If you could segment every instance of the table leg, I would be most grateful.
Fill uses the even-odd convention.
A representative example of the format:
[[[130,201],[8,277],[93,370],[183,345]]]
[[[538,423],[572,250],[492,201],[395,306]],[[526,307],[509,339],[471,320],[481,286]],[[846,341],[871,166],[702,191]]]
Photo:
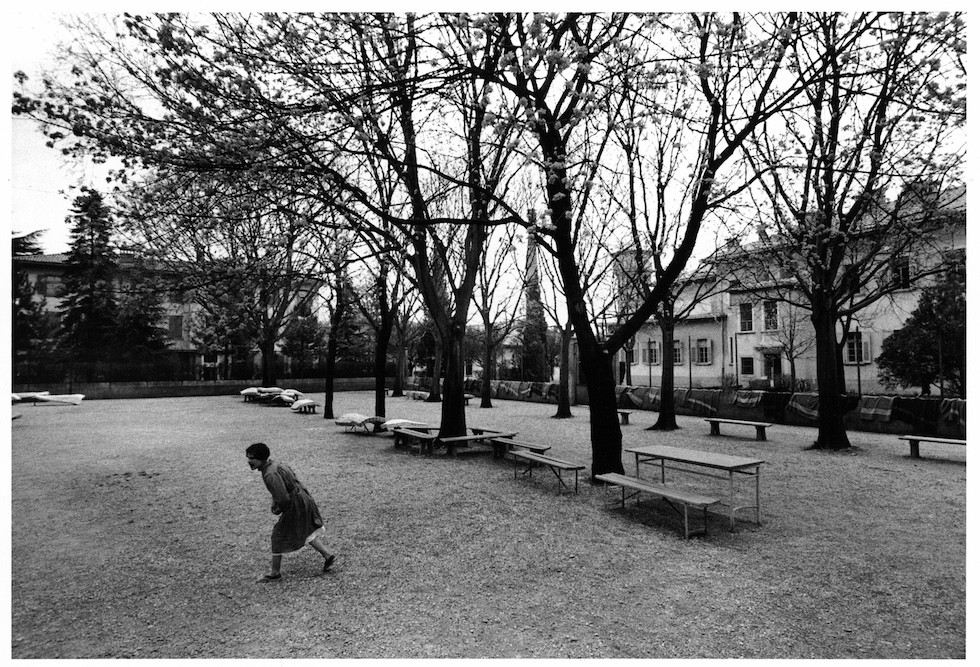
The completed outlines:
[[[760,467],[757,466],[755,470],[756,478],[756,503],[757,521],[757,525],[762,525],[761,518],[760,486],[760,474],[761,472]]]
[[[729,470],[730,486],[730,517],[731,525],[730,530],[735,531],[735,501],[734,478],[734,472]]]

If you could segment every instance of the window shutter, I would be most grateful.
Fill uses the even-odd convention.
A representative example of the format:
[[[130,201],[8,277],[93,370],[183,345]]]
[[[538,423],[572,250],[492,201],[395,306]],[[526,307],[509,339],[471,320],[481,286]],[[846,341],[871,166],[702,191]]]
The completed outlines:
[[[708,339],[708,358],[707,362],[713,365],[714,349],[713,339]]]
[[[861,341],[861,356],[860,363],[870,363],[871,359],[871,342],[869,334],[863,334]]]

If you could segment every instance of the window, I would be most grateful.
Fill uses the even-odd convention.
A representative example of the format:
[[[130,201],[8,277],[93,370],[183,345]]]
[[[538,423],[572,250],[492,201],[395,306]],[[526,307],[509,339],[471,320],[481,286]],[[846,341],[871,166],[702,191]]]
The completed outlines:
[[[764,321],[764,330],[774,330],[778,329],[778,306],[776,301],[772,300],[763,301]]]
[[[712,363],[712,355],[713,347],[711,339],[697,339],[695,351],[695,364],[706,365]]]
[[[911,287],[910,274],[910,265],[908,256],[900,256],[891,260],[891,271],[893,287],[901,289],[907,289]]]
[[[870,337],[859,331],[858,331],[856,332],[850,332],[847,337],[844,363],[853,365],[871,363]]]
[[[741,303],[739,307],[740,331],[744,332],[753,331],[752,303]]]
[[[752,376],[755,374],[754,367],[754,358],[750,357],[742,357],[740,360],[740,375]]]
[[[645,357],[647,358],[643,361],[649,365],[660,365],[661,363],[660,343],[657,341],[648,341],[647,346],[644,350]]]
[[[764,368],[766,377],[772,379],[782,374],[781,367],[781,355],[779,354],[768,353],[764,355]]]
[[[675,339],[673,342],[673,365],[679,365],[683,364],[683,346],[681,341]]]
[[[168,321],[168,338],[173,339],[183,339],[183,316],[178,315],[176,316],[169,316]]]

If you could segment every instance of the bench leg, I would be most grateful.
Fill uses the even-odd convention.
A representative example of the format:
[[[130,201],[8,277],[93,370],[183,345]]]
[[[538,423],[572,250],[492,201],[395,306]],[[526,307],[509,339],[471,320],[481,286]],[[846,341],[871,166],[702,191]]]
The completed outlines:
[[[757,434],[757,440],[762,441],[766,440],[765,426],[756,426]]]
[[[910,440],[910,456],[914,458],[920,458],[919,447],[919,440]]]
[[[710,426],[710,435],[720,435],[720,428],[719,423],[715,422],[709,422]]]

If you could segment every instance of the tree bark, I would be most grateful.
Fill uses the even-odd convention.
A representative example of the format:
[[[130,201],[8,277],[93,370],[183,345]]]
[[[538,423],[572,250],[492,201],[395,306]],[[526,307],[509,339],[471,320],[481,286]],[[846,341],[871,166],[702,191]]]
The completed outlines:
[[[391,396],[394,397],[401,397],[404,395],[403,390],[404,380],[407,362],[407,357],[405,345],[400,340],[397,353],[396,369]]]
[[[676,419],[676,406],[674,400],[673,344],[674,324],[672,319],[666,318],[660,322],[661,333],[662,363],[660,398],[660,407],[657,422],[646,430],[675,430],[679,428]]]
[[[559,370],[559,379],[558,406],[554,418],[569,418],[573,417],[570,407],[569,388],[570,390],[570,361],[569,356],[571,347],[572,333],[570,324],[566,324],[562,331],[561,340],[561,360]]]
[[[277,381],[277,376],[275,362],[275,340],[268,336],[260,343],[262,375],[263,386],[270,387],[275,385]]]
[[[591,476],[612,472],[623,474],[624,470],[621,459],[622,445],[622,434],[618,417],[618,406],[616,400],[616,385],[611,356],[593,338],[583,346],[580,338],[580,351],[588,391],[590,411],[590,433],[593,455]]]
[[[430,383],[429,392],[426,402],[442,402],[441,389],[441,377],[443,372],[444,354],[444,348],[446,343],[442,341],[441,335],[436,337],[435,354],[433,366],[433,372]]]
[[[839,373],[840,363],[840,353],[836,341],[836,318],[831,308],[818,300],[814,300],[811,318],[814,324],[819,407],[817,440],[813,443],[812,448],[839,450],[849,448],[850,444],[844,425],[844,416],[842,396],[840,390],[842,380]]]
[[[376,333],[375,356],[374,372],[375,376],[375,416],[386,417],[386,399],[385,392],[387,353],[388,345],[394,325],[392,315],[388,312],[382,312],[378,329]],[[374,432],[382,431],[382,425],[375,423]]]
[[[483,355],[483,375],[481,381],[481,408],[492,408],[491,393],[491,385],[492,375],[491,371],[493,360],[493,355],[494,349],[492,345],[490,328],[485,318],[484,323],[486,335],[485,337]]]
[[[446,371],[441,414],[440,437],[452,437],[467,434],[467,429],[464,399],[463,401],[464,373],[465,368],[463,350],[464,327],[452,326],[447,340],[443,343]]]

